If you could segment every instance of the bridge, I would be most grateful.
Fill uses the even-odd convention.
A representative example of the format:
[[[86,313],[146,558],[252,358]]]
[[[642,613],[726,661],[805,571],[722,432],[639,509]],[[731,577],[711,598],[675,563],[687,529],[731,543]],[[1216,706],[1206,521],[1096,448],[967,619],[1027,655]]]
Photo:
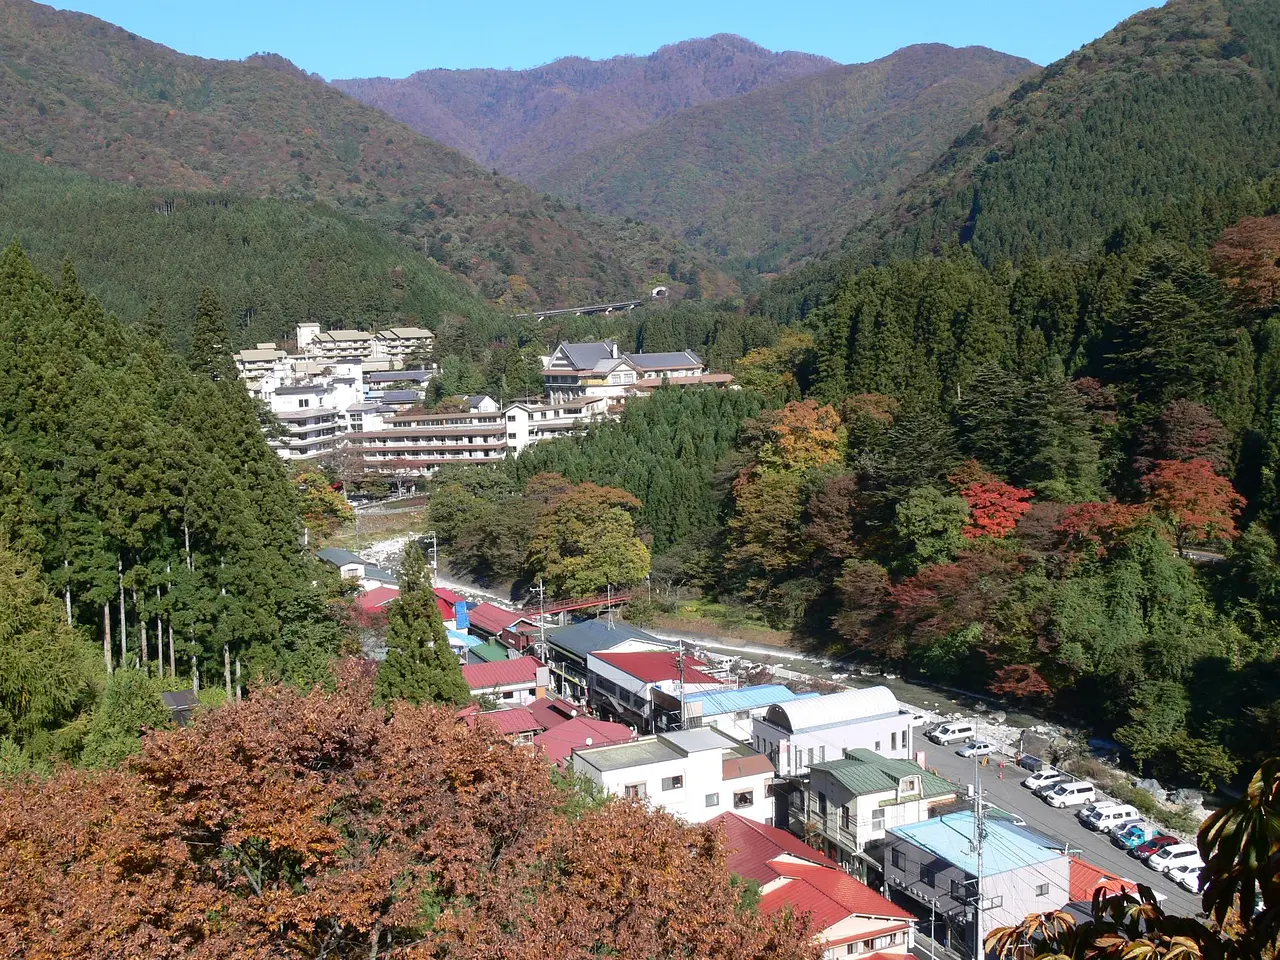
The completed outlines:
[[[631,300],[577,307],[561,308],[513,315],[518,319],[532,318],[543,319],[549,317],[567,315],[588,315],[602,313],[610,313],[620,310],[630,310],[648,301],[644,299]]]
[[[619,593],[595,596],[591,598],[584,598],[560,601],[546,605],[543,612],[547,615],[556,615],[576,610],[600,606],[607,606],[627,601],[633,596],[629,593]],[[536,608],[527,607],[525,609],[536,610]]]

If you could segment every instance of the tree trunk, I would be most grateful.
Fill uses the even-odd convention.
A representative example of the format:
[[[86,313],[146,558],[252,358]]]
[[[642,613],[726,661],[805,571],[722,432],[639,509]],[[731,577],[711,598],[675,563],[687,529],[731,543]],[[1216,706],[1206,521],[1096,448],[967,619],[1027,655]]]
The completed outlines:
[[[232,688],[231,661],[228,644],[224,643],[223,649],[224,653],[224,671],[225,691],[228,702],[232,697]]]
[[[236,702],[240,702],[242,698],[241,681],[241,662],[238,656],[235,660],[235,698]]]
[[[187,568],[190,573],[194,568],[191,551],[190,534],[188,523],[184,511],[183,523],[184,539]]]
[[[120,660],[120,667],[125,668],[127,664],[127,638],[125,614],[125,597],[122,573],[122,562],[118,556],[117,564],[118,568],[119,602]]]
[[[138,603],[136,589],[131,589],[131,596],[134,608],[139,618],[140,654],[140,666],[144,671],[148,671],[148,649],[147,626],[145,615]]]
[[[109,602],[104,602],[103,607],[103,652],[106,669],[109,676],[113,673],[111,637],[111,627],[110,606]]]
[[[195,656],[193,653],[190,658],[191,662],[192,680],[192,684],[193,692],[198,694],[200,689],[200,682],[198,669]]]
[[[67,572],[69,565],[69,561],[64,560],[64,577],[68,577],[64,585],[64,593],[66,620],[68,625],[72,625],[72,609],[71,586]]]
[[[174,640],[172,622],[170,617],[168,624],[169,667],[170,677],[176,677],[176,665]]]
[[[156,588],[157,606],[155,618],[155,635],[157,668],[158,676],[164,677],[164,638],[160,614],[161,592],[159,585]]]

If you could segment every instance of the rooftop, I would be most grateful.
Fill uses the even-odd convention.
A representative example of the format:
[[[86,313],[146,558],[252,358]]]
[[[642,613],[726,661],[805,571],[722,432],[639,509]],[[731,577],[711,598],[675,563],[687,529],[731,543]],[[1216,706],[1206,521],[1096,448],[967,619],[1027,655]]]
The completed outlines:
[[[615,652],[611,650],[593,651],[592,656],[644,683],[658,683],[664,681],[681,679],[681,669],[678,663],[678,654],[675,650],[659,651]],[[684,683],[704,683],[717,684],[722,681],[702,671],[708,665],[687,654],[684,659],[683,676]]]
[[[367,331],[353,330],[330,330],[318,334],[315,339],[319,340],[340,341],[348,342],[371,339],[375,336]]]
[[[755,754],[748,748],[713,728],[699,728],[654,735],[624,744],[578,751],[578,755],[587,764],[603,772],[645,765],[687,757],[692,754],[715,750],[732,751],[731,760],[751,757]]]
[[[789,908],[796,913],[812,913],[816,929],[824,930],[851,916],[870,917],[894,922],[895,929],[915,919],[912,915],[841,870],[807,863],[788,862],[785,858],[775,862],[774,866],[781,874],[780,879],[769,885],[759,903],[760,912],[767,914]]]
[[[379,336],[385,339],[410,339],[433,338],[435,334],[430,330],[425,328],[411,327],[396,327],[394,328],[389,328],[380,332]]]
[[[556,352],[563,351],[573,368],[579,370],[591,370],[599,363],[606,360],[614,359],[614,353],[617,349],[616,341],[608,340],[601,342],[577,343],[560,342]]]
[[[909,776],[920,776],[923,796],[927,798],[955,795],[959,788],[943,778],[925,770],[911,760],[886,758],[864,747],[848,751],[844,758],[810,765],[810,771],[825,771],[857,796],[891,791],[896,792],[902,779]]]
[[[322,548],[315,553],[318,558],[335,566],[342,566],[352,564],[366,565],[367,561],[351,551],[339,548]]]
[[[520,684],[535,685],[538,669],[544,666],[542,662],[532,656],[494,662],[462,665],[461,670],[470,690],[475,691]]]
[[[548,629],[547,638],[550,645],[585,658],[588,653],[608,649],[627,640],[636,639],[662,644],[661,640],[630,624],[616,620],[611,628],[605,620],[591,619],[558,629]]]
[[[468,650],[469,654],[488,663],[493,663],[509,659],[508,648],[495,642],[487,642],[473,646]]]
[[[578,716],[533,737],[533,743],[542,749],[549,760],[556,765],[563,765],[575,749],[596,746],[603,746],[629,742],[635,738],[635,732],[626,725],[597,719],[587,716]]]
[[[627,359],[636,366],[643,370],[656,369],[667,369],[685,367],[703,367],[703,362],[699,357],[690,351],[678,351],[675,352],[637,353],[623,354]]]
[[[504,736],[510,736],[526,733],[538,733],[545,729],[538,719],[524,706],[470,714],[462,718],[473,729],[482,720],[493,723]]]
[[[418,402],[422,400],[422,395],[419,391],[410,389],[400,389],[398,390],[386,390],[382,392],[381,399],[383,403],[412,402]]]
[[[484,602],[472,608],[469,612],[470,623],[484,631],[495,635],[500,633],[509,626],[523,618],[520,613],[507,610],[492,603]]]
[[[795,700],[816,697],[817,693],[797,694],[782,684],[761,684],[732,690],[718,691],[702,691],[688,694],[685,699],[690,702],[702,702],[704,717],[745,710],[756,709],[776,703],[787,703]]]
[[[868,688],[853,690],[771,706],[764,718],[766,722],[793,733],[808,729],[826,727],[899,713],[899,704],[892,691],[882,685]]]
[[[1073,855],[1070,859],[1069,876],[1069,896],[1071,901],[1091,901],[1096,890],[1102,888],[1106,895],[1114,895],[1125,889],[1133,894],[1137,889],[1137,882],[1108,872]]]
[[[974,817],[972,811],[963,811],[934,818],[910,825],[891,828],[887,833],[906,840],[952,864],[970,875],[977,875],[977,860],[972,848]],[[1004,821],[986,819],[988,842],[983,845],[983,876],[987,877],[1017,869],[1030,867],[1063,859],[1064,853],[1046,846],[1031,833]]]
[[[732,872],[764,884],[777,879],[781,874],[768,862],[784,854],[816,864],[835,868],[838,864],[787,831],[751,821],[733,812],[727,811],[710,820],[710,824],[717,826],[725,836],[728,866]]]
[[[369,372],[365,374],[366,383],[424,382],[431,379],[433,372],[425,370],[407,370]]]
[[[371,611],[382,608],[400,595],[399,588],[390,586],[379,586],[362,594],[357,602],[364,611]]]

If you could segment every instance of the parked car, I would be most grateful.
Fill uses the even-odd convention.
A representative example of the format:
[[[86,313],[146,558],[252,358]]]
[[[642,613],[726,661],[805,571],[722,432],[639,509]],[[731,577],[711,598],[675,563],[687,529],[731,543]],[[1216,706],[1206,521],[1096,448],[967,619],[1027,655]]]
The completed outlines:
[[[1204,866],[1196,846],[1189,843],[1177,843],[1163,847],[1146,861],[1148,867],[1162,873],[1168,873],[1170,869],[1176,866],[1192,865],[1198,869]]]
[[[926,737],[935,743],[942,745],[966,741],[974,736],[975,730],[973,723],[969,721],[947,721],[927,732]]]
[[[1157,833],[1156,835],[1135,847],[1131,848],[1130,854],[1144,861],[1164,848],[1181,842],[1177,837],[1161,833]]]
[[[1059,771],[1050,767],[1043,767],[1022,781],[1022,786],[1034,791],[1045,786],[1058,783],[1067,779],[1066,775]]]
[[[1096,800],[1096,791],[1094,785],[1086,781],[1068,781],[1056,785],[1041,797],[1045,802],[1056,808],[1092,803]]]
[[[1086,803],[1075,815],[1082,823],[1093,816],[1100,811],[1117,805],[1117,801],[1110,801],[1105,800]]]
[[[955,751],[958,756],[967,758],[987,756],[995,752],[996,748],[991,742],[983,740],[972,740]]]
[[[1172,880],[1193,894],[1199,892],[1200,880],[1202,867],[1190,864],[1182,864],[1170,868],[1167,873]]]
[[[1105,833],[1109,832],[1115,827],[1128,825],[1141,818],[1138,812],[1133,806],[1126,804],[1114,804],[1096,811],[1087,819],[1082,821],[1087,828]]]
[[[1120,829],[1112,829],[1112,845],[1132,852],[1137,847],[1146,843],[1158,834],[1155,827],[1142,820]]]

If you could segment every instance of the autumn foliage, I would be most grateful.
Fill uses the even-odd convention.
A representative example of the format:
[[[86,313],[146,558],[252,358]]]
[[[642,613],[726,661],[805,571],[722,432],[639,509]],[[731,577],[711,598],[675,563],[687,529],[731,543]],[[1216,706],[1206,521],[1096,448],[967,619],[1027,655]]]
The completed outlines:
[[[1158,461],[1146,479],[1151,491],[1151,503],[1174,527],[1178,548],[1182,549],[1190,539],[1234,539],[1237,535],[1235,517],[1245,504],[1244,498],[1238,494],[1227,479],[1217,475],[1208,459],[1196,459],[1188,461]]]
[[[493,731],[460,725],[450,710],[401,706],[391,714],[370,705],[367,677],[330,695],[277,690],[209,714],[188,729],[154,733],[126,768],[96,773],[64,770],[51,777],[4,781],[0,788],[0,953],[30,957],[355,958],[531,958],[658,957],[817,958],[804,920],[740,911],[719,834],[621,800],[582,811],[569,805],[539,756],[503,742]]]
[[[1280,216],[1248,217],[1224,231],[1219,241],[1212,249],[1210,256],[1215,270],[1244,306],[1257,309],[1268,309],[1280,302]]]
[[[969,506],[970,520],[962,532],[967,539],[977,539],[986,535],[1000,540],[1014,531],[1020,519],[1030,508],[1028,501],[1035,495],[1032,491],[1015,487],[984,471],[976,461],[969,461],[949,477]]]
[[[1056,530],[1068,547],[1092,549],[1098,557],[1105,555],[1108,547],[1116,538],[1134,527],[1150,511],[1146,505],[1132,505],[1115,502],[1088,502],[1067,507]]]

